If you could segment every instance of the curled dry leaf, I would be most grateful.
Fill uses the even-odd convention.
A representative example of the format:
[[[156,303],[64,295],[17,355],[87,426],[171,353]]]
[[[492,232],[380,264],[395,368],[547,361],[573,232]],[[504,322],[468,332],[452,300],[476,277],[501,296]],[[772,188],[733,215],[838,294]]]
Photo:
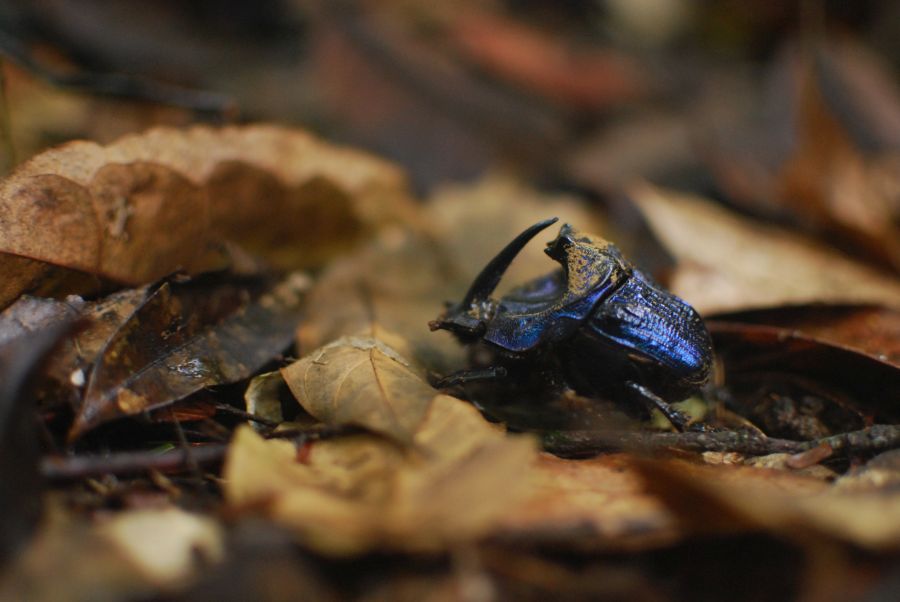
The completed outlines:
[[[2,306],[44,280],[58,266],[133,284],[155,280],[180,268],[198,272],[223,265],[223,244],[233,242],[285,269],[317,264],[358,239],[371,225],[394,221],[415,221],[415,208],[409,197],[403,175],[397,168],[367,155],[325,144],[305,132],[269,126],[216,128],[198,127],[183,131],[163,128],[123,138],[107,146],[76,141],[33,157],[0,184],[0,273],[23,274],[5,284]]]
[[[82,405],[69,435],[74,438],[106,421],[161,407],[208,386],[233,382],[249,376],[287,347],[299,318],[301,300],[309,281],[303,274],[293,274],[269,290],[257,291],[257,298],[251,298],[252,287],[247,282],[214,284],[205,279],[183,283],[163,282],[130,317],[107,343],[90,377]]]
[[[778,228],[754,223],[700,198],[670,192],[647,185],[632,186],[630,194],[657,236],[676,258],[679,264],[670,285],[673,292],[684,298],[702,312],[731,311],[755,307],[828,301],[833,302],[879,303],[891,307],[900,307],[900,284],[896,279],[869,268],[815,242]]]
[[[390,437],[406,445],[410,444],[428,409],[435,392],[397,351],[378,339],[358,336],[341,338],[311,353],[280,371],[292,392],[306,411],[327,424],[356,425]]]
[[[231,446],[224,470],[226,501],[235,508],[262,507],[269,517],[290,528],[311,545],[324,552],[336,554],[357,553],[377,547],[418,551],[443,549],[451,545],[475,540],[491,532],[509,508],[528,496],[532,484],[527,472],[536,455],[534,440],[524,436],[510,437],[483,419],[474,407],[449,396],[437,396],[414,434],[411,448],[405,451],[382,438],[366,435],[316,442],[304,463],[298,462],[295,447],[287,441],[265,441],[248,428],[240,427]]]

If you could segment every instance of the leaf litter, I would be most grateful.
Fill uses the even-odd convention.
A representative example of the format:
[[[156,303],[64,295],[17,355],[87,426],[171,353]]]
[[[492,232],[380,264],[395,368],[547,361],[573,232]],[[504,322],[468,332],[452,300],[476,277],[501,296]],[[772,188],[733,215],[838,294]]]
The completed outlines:
[[[221,488],[230,528],[262,517],[293,534],[306,551],[340,557],[386,552],[456,558],[462,549],[555,549],[587,560],[596,549],[608,554],[675,553],[690,539],[765,532],[811,549],[820,544],[893,551],[898,538],[887,453],[831,482],[848,467],[828,454],[755,458],[741,453],[691,454],[675,433],[663,433],[652,453],[683,458],[675,461],[652,457],[640,444],[578,461],[540,453],[536,438],[487,421],[470,403],[432,390],[427,377],[465,365],[465,354],[451,339],[428,333],[426,324],[520,225],[553,215],[618,239],[601,214],[569,198],[550,198],[496,175],[477,185],[443,192],[421,209],[412,203],[401,171],[375,158],[326,146],[303,133],[268,127],[152,131],[105,147],[78,143],[34,159],[0,187],[0,197],[22,229],[6,243],[3,270],[27,266],[21,282],[8,286],[7,303],[26,290],[89,291],[59,276],[79,272],[141,286],[179,267],[201,271],[246,258],[250,277],[166,281],[99,299],[21,299],[0,319],[0,337],[40,332],[62,316],[81,315],[86,326],[70,336],[48,378],[79,391],[71,376],[81,368],[87,377],[84,400],[75,399],[77,436],[108,420],[166,406],[203,388],[250,378],[279,357],[295,335],[300,359],[239,388],[249,413],[265,420],[251,429],[202,412],[181,414],[191,425],[172,424],[187,444],[210,455],[165,447],[166,463],[147,464],[155,487],[194,504],[207,500],[197,482]],[[900,290],[893,278],[789,232],[754,223],[704,201],[658,188],[637,185],[630,193],[654,233],[677,261],[671,285],[706,314],[810,302],[873,303],[892,313]],[[723,353],[726,389],[743,373],[752,383],[759,369],[795,367],[807,384],[853,383],[854,374],[866,374],[849,411],[865,430],[873,417],[891,416],[890,386],[868,376],[879,361],[888,383],[896,378],[896,365],[881,360],[865,332],[883,332],[887,313],[867,331],[859,325],[816,330],[812,342],[790,332],[812,328],[801,316],[756,317],[772,334],[761,339],[747,318],[736,335],[744,351]],[[167,510],[147,518],[120,512],[122,530],[83,525],[55,536],[96,550],[94,537],[102,531],[118,539],[116,551],[96,551],[111,573],[75,582],[88,593],[116,581],[131,595],[168,588],[208,569],[184,554],[199,531]],[[300,289],[274,298],[258,273],[263,265],[288,270],[298,266],[324,267],[307,296]],[[73,552],[46,553],[49,525],[26,552],[18,575],[35,578]],[[344,431],[272,426],[286,418],[282,379],[304,411],[328,427],[355,427]],[[535,244],[510,272],[507,287],[548,268]],[[95,522],[115,503],[108,479],[83,482],[91,491]],[[27,242],[29,222],[70,234],[73,244]],[[178,549],[155,545],[143,535],[177,525],[189,525]],[[220,477],[205,480],[199,462],[213,471],[223,449],[205,442],[235,430]],[[121,421],[94,434],[107,446],[118,430],[149,438],[146,423]],[[220,521],[205,513],[202,548],[219,558]],[[163,227],[176,229],[170,245],[147,254],[149,235]],[[788,357],[748,367],[766,345]],[[794,467],[822,461],[835,469],[802,472]],[[839,355],[821,364],[833,344],[842,345]],[[77,229],[82,218],[94,225],[90,234]],[[262,212],[253,206],[261,197],[272,201]],[[93,464],[85,475],[103,474],[103,464]],[[17,592],[15,578],[2,583]]]

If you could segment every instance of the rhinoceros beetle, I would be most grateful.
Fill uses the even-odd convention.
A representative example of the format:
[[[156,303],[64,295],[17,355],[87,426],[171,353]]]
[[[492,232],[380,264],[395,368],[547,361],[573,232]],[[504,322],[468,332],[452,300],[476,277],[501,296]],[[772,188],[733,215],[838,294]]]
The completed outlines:
[[[494,257],[476,277],[461,303],[449,303],[446,311],[428,326],[433,330],[443,329],[452,332],[461,343],[489,349],[487,365],[458,372],[441,379],[436,385],[445,388],[483,380],[511,381],[518,375],[539,373],[554,388],[569,388],[581,396],[639,400],[645,407],[658,407],[679,431],[685,428],[688,418],[669,405],[692,394],[708,381],[712,362],[711,338],[699,314],[684,301],[663,289],[648,276],[630,264],[613,244],[597,236],[580,233],[567,224],[562,226],[557,237],[546,245],[545,253],[562,267],[520,286],[498,300],[490,296],[516,256],[533,237],[558,220],[554,218],[537,223],[521,233]]]

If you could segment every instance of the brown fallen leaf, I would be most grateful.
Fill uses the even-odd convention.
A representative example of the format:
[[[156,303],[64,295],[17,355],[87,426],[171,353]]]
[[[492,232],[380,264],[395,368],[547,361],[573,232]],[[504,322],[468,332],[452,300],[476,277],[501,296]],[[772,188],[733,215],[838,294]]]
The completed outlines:
[[[890,363],[896,367],[900,367],[900,310],[876,305],[839,305],[818,303],[805,305],[794,305],[718,314],[709,317],[717,321],[775,327],[797,331],[813,339],[862,352],[877,360]]]
[[[248,377],[289,345],[294,327],[299,320],[300,303],[309,280],[301,274],[293,274],[269,290],[257,291],[258,297],[252,300],[250,283],[210,283],[208,278],[182,283],[165,281],[130,317],[107,343],[89,379],[83,401],[70,432],[70,438],[74,439],[103,422],[157,408],[182,398],[207,386],[232,382]]]
[[[610,454],[583,460],[566,460],[542,453],[532,472],[536,483],[536,494],[517,506],[512,506],[500,524],[501,533],[506,536],[531,541],[594,543],[605,548],[653,547],[670,543],[680,536],[670,512],[648,492],[639,473],[633,469],[630,456],[626,454]]]
[[[378,339],[359,336],[341,338],[309,354],[281,370],[281,374],[296,398],[308,413],[327,424],[360,426],[392,438],[405,445],[410,445],[436,391],[418,375],[410,364],[394,349]]]
[[[900,174],[900,94],[890,67],[852,38],[834,36],[808,44],[792,44],[779,54],[768,82],[768,94],[749,104],[731,127],[720,127],[705,158],[730,200],[757,214],[780,219],[818,236],[823,242],[843,248],[864,259],[895,271],[900,265],[900,232],[897,227],[900,206],[896,192]]]
[[[417,366],[440,372],[456,369],[463,361],[463,350],[447,333],[432,333],[427,326],[443,308],[443,302],[456,296],[466,285],[460,282],[437,242],[409,229],[388,228],[367,245],[333,262],[316,282],[307,299],[305,317],[297,332],[298,347],[302,355],[344,336],[370,336],[403,349],[404,355]]]
[[[76,141],[33,157],[0,184],[0,211],[4,216],[0,241],[0,273],[17,271],[27,259],[29,271],[6,286],[3,306],[48,276],[58,266],[132,284],[148,283],[180,268],[198,272],[223,265],[223,245],[230,240],[284,268],[315,265],[355,242],[374,225],[395,221],[414,222],[417,216],[401,172],[389,164],[360,153],[330,146],[301,131],[268,126],[217,128],[197,127],[182,131],[162,128],[123,138],[107,146]]]
[[[750,392],[750,405],[761,411],[756,394],[770,386],[782,389],[787,386],[835,401],[839,407],[823,413],[830,416],[831,432],[843,432],[864,427],[863,416],[876,423],[893,424],[900,421],[900,368],[876,357],[808,336],[795,330],[763,325],[746,324],[709,320],[708,324],[717,354],[723,367],[725,382],[733,393]],[[831,434],[823,431],[810,438]],[[769,436],[788,436],[769,432]]]
[[[649,488],[670,508],[689,529],[701,532],[765,530],[778,537],[789,537],[805,544],[816,546],[828,541],[844,542],[873,550],[897,550],[900,546],[900,496],[895,491],[879,491],[875,493],[846,493],[831,487],[819,480],[778,471],[745,467],[737,472],[734,466],[692,467],[685,471],[673,462],[643,462],[638,466]]]
[[[510,177],[494,173],[474,185],[445,186],[434,193],[426,207],[426,217],[440,228],[439,238],[443,252],[458,276],[458,288],[448,300],[460,300],[472,280],[506,243],[528,227],[539,221],[555,216],[583,231],[608,235],[611,240],[617,237],[610,233],[610,227],[595,213],[570,195],[541,193]],[[535,242],[524,249],[508,269],[496,292],[500,294],[530,279],[551,272],[557,266],[543,253],[543,245]]]
[[[63,301],[24,295],[0,314],[0,341],[23,335],[36,335],[64,319],[77,319],[79,325],[59,345],[56,351],[46,362],[42,372],[47,381],[43,383],[42,390],[49,387],[53,391],[41,391],[60,402],[71,396],[85,384],[90,369],[100,352],[115,332],[144,300],[147,293],[147,287],[118,291],[98,301],[87,302],[76,296],[72,296]]]
[[[630,195],[645,216],[655,234],[676,258],[679,265],[670,283],[670,289],[704,313],[788,304],[827,302],[879,303],[891,307],[900,307],[900,283],[894,278],[851,260],[839,253],[801,236],[776,227],[752,222],[702,199],[641,184],[632,187]]]
[[[413,446],[404,451],[384,439],[366,435],[316,442],[304,463],[298,463],[295,447],[287,441],[263,440],[249,428],[240,427],[231,446],[224,470],[224,490],[227,503],[234,508],[258,508],[274,520],[290,528],[308,544],[328,554],[353,554],[376,548],[434,552],[464,542],[475,541],[490,532],[511,506],[528,495],[531,483],[526,474],[537,453],[532,439],[523,436],[509,437],[483,419],[475,408],[449,396],[437,396],[413,437]]]

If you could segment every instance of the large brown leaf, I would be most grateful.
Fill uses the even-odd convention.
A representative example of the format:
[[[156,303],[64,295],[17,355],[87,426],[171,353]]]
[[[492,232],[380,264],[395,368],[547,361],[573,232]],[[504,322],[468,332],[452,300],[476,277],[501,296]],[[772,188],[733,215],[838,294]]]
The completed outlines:
[[[269,290],[257,291],[258,298],[249,298],[253,289],[245,282],[214,284],[205,279],[186,283],[164,282],[131,316],[107,343],[90,377],[84,399],[70,434],[74,438],[106,421],[160,407],[208,386],[236,381],[249,376],[287,347],[299,317],[300,303],[308,281],[296,273]]]
[[[356,553],[378,547],[409,550],[440,550],[457,543],[472,541],[491,531],[510,506],[527,497],[532,485],[527,473],[537,453],[532,439],[525,437],[509,437],[486,421],[470,405],[448,396],[438,396],[430,403],[430,409],[412,437],[412,447],[404,451],[382,438],[364,435],[315,443],[304,463],[299,463],[294,445],[285,441],[264,441],[249,428],[241,428],[232,443],[224,471],[224,487],[227,503],[236,508],[262,508],[269,517],[288,527],[317,549],[336,554]]]
[[[1,306],[54,275],[54,265],[132,284],[149,282],[181,268],[196,272],[223,265],[223,246],[232,241],[283,269],[314,265],[357,240],[373,224],[417,219],[401,172],[390,164],[357,152],[330,146],[301,131],[268,126],[218,128],[198,127],[183,131],[163,128],[123,138],[107,146],[75,141],[32,158],[0,184],[0,273],[22,274],[5,284]]]

